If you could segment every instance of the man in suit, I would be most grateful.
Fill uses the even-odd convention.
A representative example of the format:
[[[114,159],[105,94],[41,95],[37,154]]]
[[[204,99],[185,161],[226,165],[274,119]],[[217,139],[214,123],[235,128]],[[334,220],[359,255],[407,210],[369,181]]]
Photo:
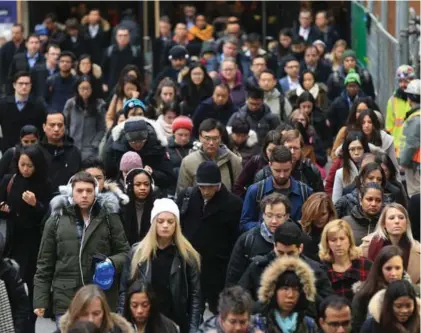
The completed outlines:
[[[30,73],[21,71],[16,74],[13,80],[13,85],[14,93],[5,97],[0,100],[0,123],[3,133],[2,145],[1,146],[3,152],[9,148],[15,146],[19,141],[19,137],[20,129],[26,125],[33,125],[38,128],[39,133],[42,133],[42,125],[45,119],[46,111],[43,101],[30,96],[31,89],[32,85]]]
[[[322,10],[322,11],[317,12],[315,16],[315,24],[320,32],[322,37],[321,39],[326,45],[327,52],[331,51],[336,41],[340,38],[338,32],[334,29],[332,25],[329,25],[329,23],[326,11]]]
[[[311,45],[306,48],[304,55],[304,60],[301,64],[301,73],[306,70],[310,70],[314,73],[316,77],[316,81],[322,83],[327,84],[328,78],[332,72],[331,67],[327,64],[320,60],[320,57],[317,48],[313,45]]]
[[[60,47],[55,44],[49,44],[46,51],[45,55],[46,63],[37,64],[33,67],[31,71],[32,85],[32,90],[31,92],[33,96],[40,97],[44,98],[46,87],[46,83],[48,78],[54,74],[58,73],[57,63],[58,65],[58,58],[61,52]]]
[[[12,39],[3,45],[0,50],[0,91],[4,92],[4,85],[6,85],[10,66],[12,62],[14,55],[20,53],[25,53],[26,49],[24,37],[24,28],[22,24],[17,23],[12,26],[11,32],[12,34]]]
[[[298,60],[292,56],[288,56],[285,60],[285,64],[284,69],[287,74],[286,76],[282,78],[279,82],[282,89],[283,94],[285,94],[290,90],[296,89],[299,85],[300,64]]]
[[[100,65],[103,57],[104,50],[108,46],[109,40],[109,36],[110,28],[109,23],[105,20],[101,20],[100,9],[94,8],[89,11],[87,18],[87,23],[84,27],[85,30],[83,36],[86,42],[86,52],[91,56],[93,63]]]
[[[11,94],[13,91],[13,79],[16,73],[20,71],[24,71],[28,72],[37,64],[43,63],[45,61],[43,57],[40,52],[40,40],[38,36],[34,35],[30,35],[27,40],[26,44],[27,52],[15,54],[12,60],[9,70],[8,74],[9,82],[7,89],[8,94]]]
[[[312,14],[310,10],[306,9],[301,9],[299,16],[299,25],[295,27],[293,32],[296,36],[300,36],[309,44],[313,43],[315,40],[322,39],[322,36],[318,29],[312,24]]]

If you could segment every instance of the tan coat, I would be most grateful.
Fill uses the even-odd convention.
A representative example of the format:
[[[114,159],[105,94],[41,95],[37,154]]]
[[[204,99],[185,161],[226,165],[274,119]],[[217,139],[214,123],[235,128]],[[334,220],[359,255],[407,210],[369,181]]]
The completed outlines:
[[[108,130],[112,127],[114,120],[115,117],[118,111],[122,109],[124,104],[124,100],[117,98],[117,95],[114,95],[111,101],[105,116],[106,125],[106,129]]]
[[[420,268],[421,248],[421,244],[416,240],[415,243],[411,248],[409,256],[408,266],[406,270],[410,277],[411,277],[412,283],[416,284],[420,284],[420,275],[421,271]],[[362,243],[360,246],[363,252],[363,255],[368,258],[368,252],[371,241],[373,239],[374,233],[372,233],[362,238]]]

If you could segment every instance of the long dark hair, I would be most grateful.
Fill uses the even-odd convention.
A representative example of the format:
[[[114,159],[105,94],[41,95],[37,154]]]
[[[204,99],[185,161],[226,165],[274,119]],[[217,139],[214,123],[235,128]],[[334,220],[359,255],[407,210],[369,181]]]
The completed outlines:
[[[345,184],[349,184],[352,182],[350,173],[352,160],[351,156],[349,152],[349,145],[354,141],[359,141],[362,145],[365,153],[370,152],[367,141],[363,133],[355,131],[351,131],[353,132],[349,132],[344,141],[342,146],[343,164],[343,178]]]
[[[89,113],[93,114],[98,112],[97,107],[97,96],[95,96],[96,90],[95,92],[93,81],[91,77],[87,75],[82,75],[77,78],[76,85],[75,84],[76,94],[75,99],[76,105],[81,106],[79,107],[84,108],[86,107]],[[87,82],[90,84],[91,88],[91,95],[88,97],[87,104],[86,106],[82,98],[79,93],[78,89],[80,84],[85,83],[83,82]]]
[[[23,147],[17,151],[16,160],[16,170],[19,175],[20,173],[18,165],[20,157],[24,155],[28,156],[32,163],[35,169],[34,174],[30,177],[42,182],[43,181],[47,182],[47,162],[44,154],[42,150],[38,144],[35,145]]]
[[[201,83],[199,87],[201,88],[203,87],[208,90],[210,91],[210,95],[212,94],[214,86],[213,82],[206,69],[204,65],[203,65],[199,62],[194,62],[194,63],[190,65],[189,70],[183,81],[188,86],[188,90],[190,94],[197,92],[198,87],[194,84],[191,78],[191,73],[194,69],[199,68],[203,71],[204,75],[203,81]]]
[[[372,109],[368,109],[361,112],[358,118],[357,123],[358,128],[362,131],[363,121],[366,116],[368,116],[371,120],[373,127],[373,131],[369,139],[366,134],[363,135],[367,137],[367,141],[375,145],[376,146],[381,147],[382,145],[381,132],[381,125],[379,120],[377,116],[373,110]]]
[[[412,284],[406,280],[400,280],[398,281],[394,281],[389,284],[385,293],[381,310],[380,321],[380,327],[379,332],[398,333],[415,332],[419,332],[420,328],[420,320],[419,307],[415,290]],[[394,315],[393,306],[394,301],[400,297],[408,297],[414,302],[414,311],[405,323],[400,323]]]
[[[148,299],[150,306],[149,315],[145,329],[145,333],[164,333],[168,331],[166,325],[163,323],[161,315],[158,308],[158,304],[155,292],[154,292],[150,283],[139,280],[135,280],[129,287],[127,293],[124,309],[124,316],[128,321],[133,323],[134,319],[131,312],[130,305],[130,301],[133,294],[140,293],[145,293]]]
[[[312,112],[316,107],[316,101],[311,93],[307,91],[305,91],[297,98],[296,103],[296,108],[298,109],[300,108],[300,104],[304,102],[311,102],[313,105]]]
[[[379,164],[379,165],[383,164],[388,168],[390,175],[389,181],[393,181],[393,182],[397,181],[396,178],[397,171],[395,166],[389,155],[384,152],[377,152],[375,155],[375,162]]]
[[[368,96],[369,97],[360,97],[354,101],[354,102],[352,106],[348,117],[346,123],[348,131],[355,130],[357,127],[357,119],[356,115],[357,111],[359,105],[363,103],[366,104],[369,109],[377,109],[374,102],[372,98]]]
[[[76,70],[76,74],[79,76],[86,75],[93,75],[93,62],[91,56],[88,54],[82,54],[79,58]],[[90,73],[82,73],[80,70],[80,64],[82,60],[87,59],[89,60],[91,64],[91,68],[89,72]]]
[[[402,267],[404,261],[403,254],[402,250],[398,247],[393,245],[389,245],[382,248],[379,252],[375,259],[367,277],[362,286],[360,290],[356,293],[355,297],[363,301],[366,305],[362,307],[367,307],[368,302],[375,293],[380,290],[386,287],[388,283],[386,281],[384,277],[382,269],[386,262],[396,256],[401,257],[402,261]]]
[[[299,82],[303,90],[307,91],[307,89],[305,89],[303,85],[304,79],[305,74],[311,74],[313,78],[314,82],[313,86],[317,84],[316,76],[314,72],[310,70],[304,70],[300,76],[299,77]]]
[[[262,149],[261,154],[262,158],[263,158],[267,161],[268,161],[268,157],[266,155],[266,148],[267,148],[269,144],[273,143],[275,145],[280,145],[281,143],[282,135],[281,137],[280,131],[276,130],[270,130],[266,135],[263,141]]]
[[[116,94],[118,98],[123,99],[126,97],[124,93],[124,88],[125,84],[130,83],[136,86],[138,93],[139,91],[139,96],[142,96],[143,92],[143,88],[139,80],[133,76],[129,75],[128,75],[121,77],[117,84],[116,89]]]
[[[381,185],[383,189],[385,188],[386,184],[386,176],[382,167],[378,163],[374,162],[370,162],[362,167],[356,179],[356,188],[359,189],[363,186],[365,182],[365,178],[372,172],[376,170],[377,170],[381,173],[382,177],[382,181]]]

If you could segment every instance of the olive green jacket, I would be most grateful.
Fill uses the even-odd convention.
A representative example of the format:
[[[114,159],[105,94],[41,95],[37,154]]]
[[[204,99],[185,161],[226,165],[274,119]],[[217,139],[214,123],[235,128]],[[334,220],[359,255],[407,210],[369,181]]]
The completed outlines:
[[[51,201],[51,209],[52,213],[45,225],[38,256],[37,269],[34,280],[34,308],[52,308],[53,314],[61,314],[65,313],[73,297],[78,289],[84,285],[92,283],[94,273],[93,256],[102,255],[110,259],[115,267],[116,273],[112,287],[106,293],[109,305],[112,309],[116,308],[118,297],[118,278],[126,260],[127,254],[130,248],[120,219],[118,215],[119,205],[117,197],[111,193],[105,194],[99,194],[92,210],[92,219],[81,238],[78,234],[76,221],[78,219],[74,205],[70,204],[71,200],[66,194],[57,196]]]

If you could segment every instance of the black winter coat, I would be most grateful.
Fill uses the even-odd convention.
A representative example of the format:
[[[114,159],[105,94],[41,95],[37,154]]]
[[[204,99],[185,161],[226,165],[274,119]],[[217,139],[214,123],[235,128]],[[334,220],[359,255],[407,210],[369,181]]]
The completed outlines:
[[[60,185],[66,185],[71,177],[80,170],[81,158],[80,151],[73,144],[73,140],[69,137],[64,137],[62,146],[50,145],[45,138],[40,144],[43,149],[48,165],[48,173],[51,183],[53,191],[56,191]]]
[[[182,159],[188,155],[190,150],[193,146],[193,140],[192,136],[188,144],[184,146],[182,146],[178,145],[175,141],[174,136],[171,136],[168,140],[168,144],[167,151],[169,154],[170,161],[172,165],[174,174],[178,179],[179,170],[181,165]],[[0,161],[0,167],[1,165],[1,159]]]
[[[2,249],[0,251],[0,281],[4,282],[8,295],[9,301],[11,308],[15,332],[16,333],[25,333],[30,312],[29,305],[30,304],[24,283],[19,274],[19,267],[14,260],[1,258]],[[2,314],[0,312],[0,319],[2,318]],[[1,244],[0,247],[4,247]]]
[[[235,112],[229,120],[227,125],[232,126],[233,119],[241,118],[245,119],[250,125],[250,129],[256,132],[259,140],[259,144],[261,145],[268,131],[276,129],[277,126],[280,125],[280,120],[278,116],[272,113],[268,105],[264,104],[261,110],[254,112],[250,112],[246,103],[239,111]]]
[[[176,249],[176,254],[172,263],[171,269],[170,290],[173,302],[172,307],[176,313],[177,319],[175,322],[185,328],[181,333],[196,333],[200,322],[201,311],[200,276],[199,268],[194,265],[187,263],[182,257]],[[129,254],[121,276],[120,285],[120,294],[118,308],[118,313],[123,314],[126,297],[126,293],[128,288],[133,281],[130,277],[131,263],[134,252],[138,244],[134,244]],[[145,282],[151,283],[152,275],[152,262],[144,262],[138,265],[138,269],[135,278]]]
[[[13,174],[16,172],[16,168],[17,162],[16,160],[17,152],[23,147],[19,144],[14,147],[12,147],[6,150],[3,154],[0,160],[0,179],[4,179],[2,178],[7,174]]]
[[[324,147],[326,150],[331,147],[333,143],[332,140],[332,133],[338,133],[336,132],[332,132],[332,129],[327,120],[323,112],[318,107],[314,107],[311,113],[310,118],[310,123],[314,128],[321,141],[323,142]]]
[[[265,269],[276,257],[275,251],[271,251],[271,252],[263,256],[256,257],[243,275],[238,284],[249,291],[254,299],[257,299],[257,294],[260,284],[260,277]],[[327,275],[327,268],[323,265],[302,255],[299,257],[302,259],[311,267],[315,274],[316,280],[316,287],[317,291],[316,302],[319,302],[328,296],[334,293]]]
[[[142,240],[145,236],[149,230],[151,222],[151,213],[155,197],[151,192],[144,202],[143,212],[140,226],[140,230],[139,230],[136,211],[136,203],[133,197],[130,198],[130,202],[126,205],[121,207],[122,222],[126,235],[128,241],[130,245],[132,245]]]
[[[227,264],[239,232],[239,225],[242,207],[242,200],[237,196],[229,192],[222,183],[221,188],[204,208],[204,200],[198,187],[191,188],[191,195],[187,206],[186,197],[187,189],[182,191],[177,198],[177,204],[182,213],[180,217],[183,234],[191,243],[201,256],[203,261],[210,260],[214,260]],[[216,238],[219,241],[215,242]]]
[[[247,188],[254,183],[254,178],[258,171],[262,169],[269,164],[267,158],[260,154],[261,155],[256,155],[250,158],[248,162],[244,165],[243,169],[240,174],[235,183],[233,193],[243,198],[243,200],[247,190]]]
[[[321,83],[327,84],[328,79],[332,72],[331,68],[328,64],[321,60],[317,63],[315,71],[316,78],[316,82]],[[307,63],[303,62],[302,62],[300,66],[301,72],[301,76],[304,71],[308,69]]]
[[[295,179],[304,183],[312,188],[313,192],[324,192],[324,187],[322,178],[319,169],[308,159],[304,159],[298,163],[290,175]],[[272,173],[269,165],[267,165],[257,173],[254,179],[254,183],[258,182],[272,175]]]
[[[202,121],[206,119],[211,118],[215,119],[219,121],[223,124],[226,125],[236,110],[235,106],[232,104],[231,100],[221,108],[216,106],[213,101],[211,96],[200,103],[194,112],[193,119],[192,117],[193,125],[193,135],[198,139],[198,130],[200,125]]]
[[[31,94],[34,96],[44,98],[45,96],[46,87],[47,79],[51,76],[49,71],[46,66],[46,63],[40,63],[42,64],[37,64],[32,68],[30,74],[31,72],[32,87]],[[53,74],[57,73],[57,69],[56,69]]]
[[[85,40],[83,35],[79,35],[79,36],[75,42],[72,41],[70,36],[66,35],[64,40],[63,41],[60,46],[62,51],[69,51],[73,53],[77,60],[83,54],[87,53],[87,44]]]
[[[91,57],[94,64],[101,65],[105,48],[109,45],[109,41],[110,37],[108,31],[104,31],[103,27],[100,26],[97,34],[92,38],[90,35],[88,26],[85,26],[83,37],[86,42],[86,51]]]
[[[191,117],[193,116],[194,112],[201,102],[208,98],[212,96],[213,90],[213,83],[211,79],[210,82],[204,82],[199,88],[192,83],[182,82],[180,90],[180,95],[182,102],[181,106],[182,108],[182,114]]]
[[[170,188],[175,186],[176,180],[170,160],[169,161],[165,147],[161,144],[163,139],[158,138],[157,133],[153,126],[148,121],[148,138],[143,148],[137,152],[141,158],[144,166],[148,165],[154,170],[152,175],[156,185],[162,190]],[[121,158],[127,151],[133,151],[124,135],[124,127],[120,127],[122,131],[117,135],[118,139],[114,141],[115,137],[113,133],[108,140],[104,149],[105,155],[104,161],[107,177],[113,178],[117,178]],[[120,129],[114,127],[113,131]],[[166,139],[164,144],[167,145]]]
[[[7,96],[0,99],[0,123],[3,134],[1,149],[4,153],[9,148],[14,146],[20,142],[19,134],[22,127],[26,125],[33,125],[38,129],[39,133],[43,133],[43,124],[45,121],[46,113],[46,109],[41,99],[37,99],[30,97],[21,111],[19,111],[16,105],[15,96]]]
[[[243,274],[244,274],[254,258],[258,256],[264,256],[273,250],[273,244],[268,242],[261,236],[260,229],[260,225],[240,235],[235,245],[228,265],[226,280],[226,286],[230,286],[237,285]]]
[[[15,54],[22,53],[26,52],[25,41],[24,41],[20,44],[18,48],[16,48],[15,44],[12,40],[7,42],[1,47],[0,54],[0,85],[1,85],[9,83],[7,82],[9,71],[10,66],[15,55]]]

